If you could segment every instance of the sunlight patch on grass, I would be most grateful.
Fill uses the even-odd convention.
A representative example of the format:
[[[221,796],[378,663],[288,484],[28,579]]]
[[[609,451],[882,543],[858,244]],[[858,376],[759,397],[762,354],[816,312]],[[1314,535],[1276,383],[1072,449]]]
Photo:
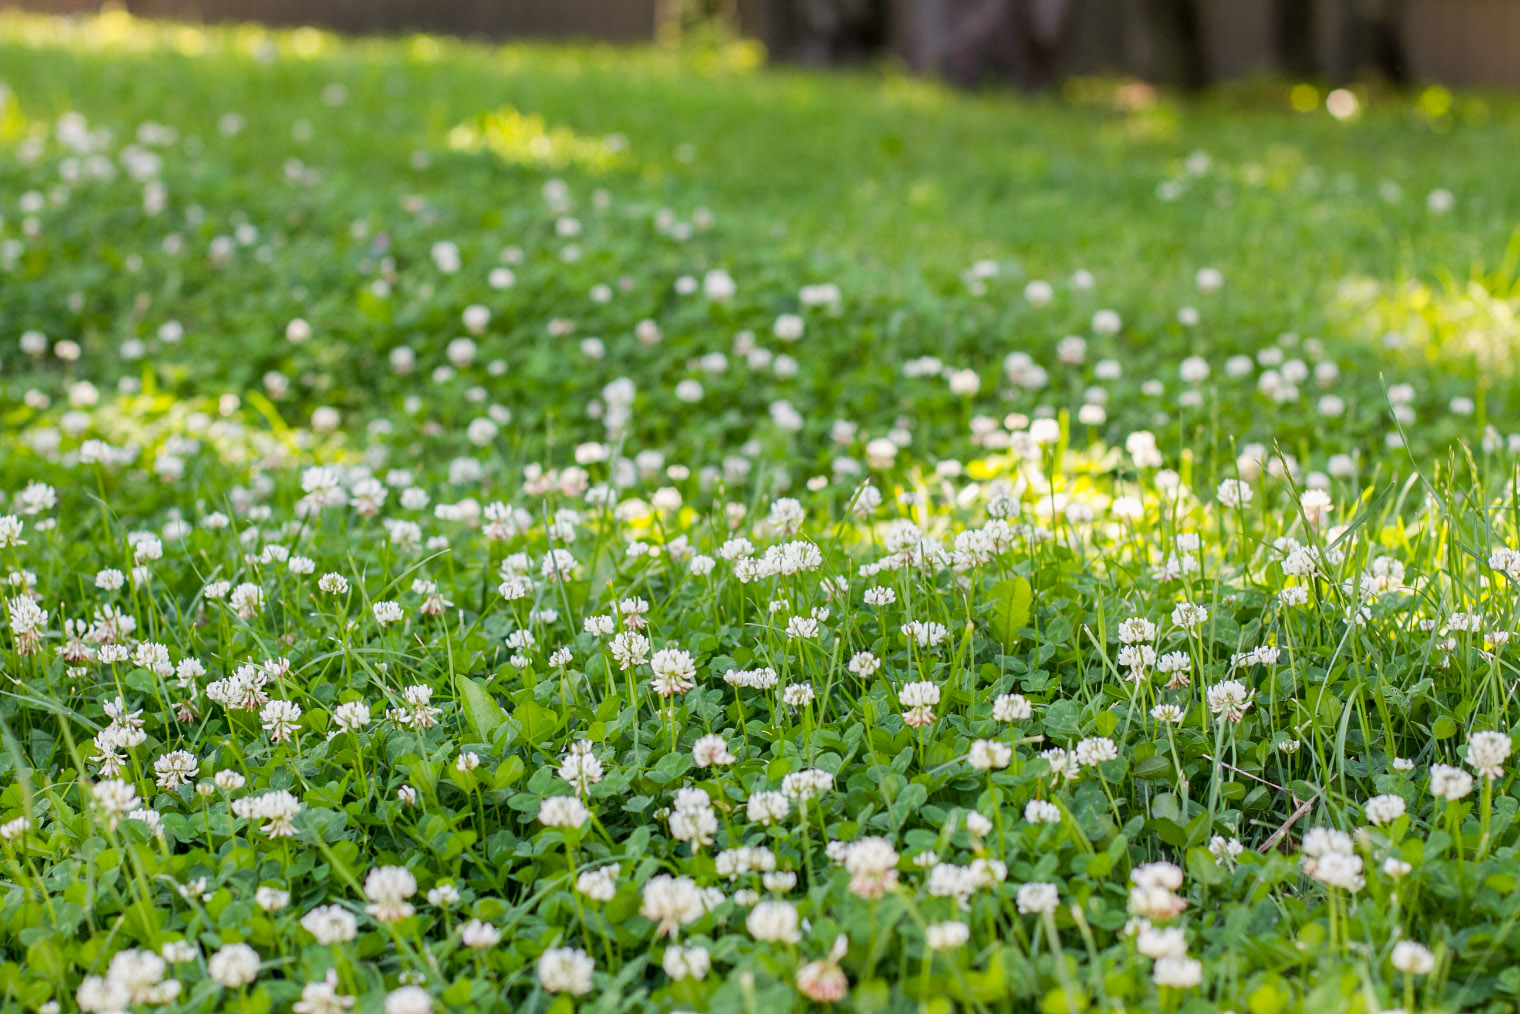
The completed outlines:
[[[584,170],[601,171],[615,165],[626,148],[626,140],[618,135],[597,138],[584,136],[563,125],[551,126],[541,116],[524,113],[511,106],[504,106],[455,127],[449,132],[448,143],[452,150],[473,153],[490,152],[509,164],[560,169],[573,166]]]
[[[24,136],[28,132],[29,121],[22,110],[19,102],[12,91],[0,83],[0,141],[7,141]]]
[[[1515,355],[1520,351],[1520,276],[1515,269],[1520,246],[1513,242],[1503,265],[1492,273],[1476,270],[1467,281],[1445,273],[1435,283],[1412,278],[1399,282],[1381,282],[1366,278],[1349,278],[1339,285],[1331,311],[1366,341],[1376,342],[1442,368],[1474,372],[1481,378],[1516,375]]]

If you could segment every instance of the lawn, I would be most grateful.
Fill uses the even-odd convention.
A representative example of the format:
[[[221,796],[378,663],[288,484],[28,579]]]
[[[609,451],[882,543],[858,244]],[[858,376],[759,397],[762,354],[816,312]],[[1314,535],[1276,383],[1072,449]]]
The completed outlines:
[[[22,1011],[767,1012],[832,1003],[847,1011],[1502,1012],[1520,1007],[1520,791],[1513,762],[1520,620],[1520,99],[1249,82],[1188,102],[1126,82],[1076,81],[1057,97],[963,94],[885,70],[838,75],[765,68],[749,46],[672,53],[149,25],[118,13],[70,22],[0,14],[0,839],[0,1008]]]

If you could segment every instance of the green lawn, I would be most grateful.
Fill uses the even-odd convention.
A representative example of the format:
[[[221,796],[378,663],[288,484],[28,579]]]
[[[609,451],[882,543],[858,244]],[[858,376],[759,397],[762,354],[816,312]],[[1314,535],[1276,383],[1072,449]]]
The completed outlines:
[[[1124,82],[1074,82],[1060,98],[961,93],[892,73],[820,74],[762,67],[750,47],[682,54],[149,25],[118,14],[68,23],[0,14],[0,752],[0,1007],[30,1011],[779,1011],[834,1000],[855,1011],[1515,1011],[1520,993],[1514,773],[1519,557],[1520,100],[1358,90],[1351,116],[1307,85],[1253,81],[1189,102]]]

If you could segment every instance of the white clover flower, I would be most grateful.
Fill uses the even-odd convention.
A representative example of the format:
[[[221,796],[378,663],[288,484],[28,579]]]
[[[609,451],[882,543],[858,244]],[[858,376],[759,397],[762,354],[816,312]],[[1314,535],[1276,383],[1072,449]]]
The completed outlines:
[[[1153,642],[1158,631],[1155,623],[1143,617],[1132,617],[1120,622],[1118,630],[1120,641],[1124,644],[1136,644]]]
[[[21,538],[25,524],[15,515],[2,515],[0,519],[0,548],[11,548],[24,546],[28,543]]]
[[[1160,888],[1174,891],[1180,889],[1183,883],[1183,872],[1179,866],[1169,862],[1159,861],[1140,865],[1131,870],[1130,877],[1132,883],[1138,886]]]
[[[1174,624],[1190,632],[1194,631],[1209,619],[1209,610],[1202,606],[1187,602],[1182,602],[1175,607],[1172,614],[1172,620]]]
[[[1012,748],[1004,743],[988,740],[977,740],[972,743],[968,755],[968,762],[973,768],[983,771],[1006,768],[1012,759],[1013,753]]]
[[[1230,722],[1239,723],[1244,717],[1246,712],[1253,703],[1255,692],[1236,680],[1225,680],[1208,688],[1206,698],[1210,711]]]
[[[310,910],[301,920],[302,927],[314,937],[320,945],[334,945],[352,941],[357,936],[357,919],[347,910],[337,905],[324,905]]]
[[[785,630],[786,635],[792,639],[808,640],[817,638],[819,634],[819,624],[817,620],[810,617],[793,616],[788,619]]]
[[[851,877],[849,890],[863,898],[872,899],[881,897],[895,886],[898,878],[897,869],[899,854],[885,838],[867,837],[845,847],[843,853],[842,864]]]
[[[429,889],[425,896],[428,903],[435,907],[448,909],[460,903],[462,896],[457,887],[452,882],[444,881]]]
[[[1222,863],[1231,863],[1244,852],[1244,844],[1237,838],[1227,838],[1221,835],[1214,835],[1207,846],[1211,854]]]
[[[426,990],[414,984],[405,984],[387,993],[384,1003],[384,1014],[432,1014],[434,1006],[432,998]]]
[[[323,979],[311,981],[303,986],[301,999],[291,1006],[295,1014],[343,1014],[352,1009],[356,1001],[354,996],[344,994],[339,991],[339,982],[336,970],[329,968]]]
[[[1137,952],[1152,959],[1186,956],[1186,932],[1180,927],[1157,928],[1146,923],[1135,936]]]
[[[1390,962],[1396,970],[1407,975],[1426,975],[1435,969],[1435,957],[1428,947],[1415,941],[1403,940],[1395,944],[1391,953]]]
[[[364,895],[370,902],[364,910],[380,922],[396,922],[411,916],[416,910],[408,900],[417,892],[417,881],[406,867],[392,866],[384,866],[370,869],[364,884]]]
[[[264,595],[260,586],[245,581],[232,590],[228,598],[229,605],[241,619],[252,619],[259,615],[263,607]],[[207,586],[207,597],[216,597],[211,595],[212,587]]]
[[[1162,703],[1151,708],[1150,714],[1155,720],[1168,724],[1180,724],[1185,718],[1185,712],[1178,704]]]
[[[1480,731],[1472,734],[1468,743],[1467,761],[1479,774],[1489,778],[1499,778],[1503,773],[1503,769],[1513,747],[1509,735],[1492,731]]]
[[[948,637],[948,630],[944,625],[934,622],[910,621],[902,626],[901,631],[905,638],[922,648],[931,649],[939,646]]]
[[[701,737],[694,743],[691,751],[694,762],[700,767],[725,766],[736,763],[737,759],[730,751],[723,737],[715,734],[709,734]]]
[[[332,713],[332,719],[335,729],[341,731],[356,731],[369,725],[372,717],[369,705],[362,701],[349,701],[337,706]]]
[[[603,902],[610,901],[616,894],[616,880],[619,870],[618,863],[597,869],[583,872],[578,875],[575,886],[578,893],[594,901]]]
[[[330,572],[323,575],[318,582],[319,590],[327,594],[339,595],[347,593],[349,586],[348,581],[340,574]]]
[[[625,671],[648,660],[648,654],[651,646],[649,640],[642,635],[631,631],[623,631],[613,636],[608,648],[621,669]]]
[[[125,1010],[133,1001],[129,986],[102,976],[88,976],[82,982],[75,994],[76,1002],[81,1010],[101,1014]]]
[[[465,923],[460,930],[461,943],[468,948],[477,950],[492,947],[499,943],[502,937],[501,930],[489,923],[476,919],[472,919]]]
[[[1025,820],[1032,824],[1052,824],[1059,823],[1062,819],[1062,813],[1057,806],[1049,802],[1041,800],[1032,800],[1025,806],[1024,815]]]
[[[1013,693],[998,695],[993,704],[993,716],[997,721],[1008,722],[1027,720],[1032,717],[1032,707],[1026,698],[1019,694]]]
[[[1094,313],[1091,323],[1092,330],[1099,335],[1110,336],[1118,333],[1122,327],[1122,321],[1120,316],[1117,312],[1110,309],[1100,309]]]
[[[650,879],[642,889],[641,915],[657,924],[656,936],[673,936],[681,926],[695,921],[706,912],[702,891],[691,878],[660,874]]]
[[[777,900],[767,900],[757,903],[747,916],[745,925],[751,936],[760,941],[795,945],[801,941],[801,921],[796,908],[789,902]]]
[[[798,800],[803,804],[817,795],[832,788],[834,784],[834,776],[829,772],[815,768],[808,768],[784,775],[782,782],[782,791],[787,796]]]
[[[947,921],[928,925],[925,930],[925,943],[931,950],[944,951],[956,949],[966,944],[970,938],[970,929],[965,923],[957,921]]]
[[[1153,978],[1157,985],[1180,989],[1188,989],[1198,986],[1202,980],[1202,966],[1199,961],[1183,956],[1169,955],[1158,959],[1153,967]]]
[[[762,791],[751,794],[747,803],[746,810],[748,818],[754,822],[768,825],[785,819],[790,810],[790,804],[784,792]]]
[[[1254,498],[1254,491],[1244,480],[1231,478],[1220,482],[1216,491],[1216,499],[1221,506],[1234,509],[1242,508],[1250,504]]]
[[[404,688],[402,693],[403,707],[390,709],[386,713],[388,718],[396,723],[415,730],[424,730],[435,726],[441,709],[431,704],[432,688],[424,684],[413,684]]]
[[[654,675],[650,685],[660,697],[668,697],[691,690],[695,685],[695,667],[690,653],[680,649],[667,648],[655,652],[649,663]],[[616,639],[612,650],[617,654]]]
[[[876,674],[881,669],[881,661],[872,653],[868,651],[862,651],[854,654],[847,665],[848,670],[853,674],[863,678],[868,678]]]
[[[815,699],[815,692],[810,684],[802,683],[800,684],[790,684],[783,688],[782,695],[783,701],[789,708],[796,709],[805,707]],[[768,672],[768,669],[761,672]]]
[[[207,965],[208,975],[219,984],[229,989],[241,988],[253,982],[257,977],[262,962],[254,948],[240,942],[223,947],[210,957]]]
[[[1473,776],[1461,768],[1440,764],[1432,764],[1430,771],[1430,790],[1436,798],[1448,800],[1458,800],[1470,794],[1474,786]]]
[[[938,704],[940,699],[940,688],[932,682],[926,681],[916,681],[905,684],[898,693],[899,701],[904,707],[910,708],[922,706],[933,706]]]
[[[546,827],[561,828],[581,828],[590,818],[590,812],[577,796],[550,796],[541,800],[536,819]]]
[[[669,816],[669,824],[672,836],[691,845],[693,851],[711,844],[718,827],[717,814],[713,811],[711,799],[703,789],[687,787],[678,791]]]
[[[1060,748],[1051,748],[1042,752],[1039,756],[1048,763],[1052,779],[1058,781],[1076,781],[1080,776],[1082,767],[1073,753]]]
[[[300,706],[292,701],[273,699],[264,704],[260,712],[261,727],[270,734],[271,742],[287,742],[294,734],[302,714]]]
[[[1362,858],[1354,853],[1351,838],[1343,832],[1323,827],[1314,827],[1305,833],[1301,846],[1301,865],[1305,873],[1325,885],[1352,892],[1360,891],[1365,884]]]
[[[1082,740],[1075,746],[1074,753],[1077,763],[1085,767],[1092,767],[1117,758],[1119,754],[1117,746],[1112,739],[1105,737],[1091,737]]]
[[[575,948],[557,947],[545,951],[540,958],[537,967],[537,975],[544,990],[549,993],[567,993],[573,996],[583,996],[592,990],[595,963],[584,951]]]
[[[115,778],[102,780],[92,788],[92,797],[96,806],[106,817],[109,826],[114,828],[119,820],[140,805],[139,798],[131,783]]]
[[[194,944],[184,940],[173,940],[165,943],[159,952],[168,964],[184,964],[196,961],[200,953]]]
[[[1016,907],[1021,914],[1043,914],[1053,912],[1058,904],[1059,894],[1057,886],[1051,883],[1031,882],[1020,886],[1016,895]]]
[[[372,604],[372,612],[377,624],[385,626],[400,622],[404,619],[404,613],[399,603],[392,601],[379,601]]]
[[[161,789],[172,790],[193,780],[199,771],[199,763],[193,754],[183,750],[176,750],[162,755],[155,760],[153,765],[157,784]]]
[[[710,955],[706,948],[672,946],[667,948],[662,958],[661,967],[672,980],[692,979],[700,980],[706,977],[711,967]]]
[[[1279,602],[1285,607],[1294,607],[1306,605],[1309,600],[1308,589],[1301,586],[1289,586],[1281,589],[1278,595]]]
[[[269,912],[282,910],[289,905],[291,897],[290,892],[282,889],[271,887],[266,885],[258,888],[255,892],[255,902],[262,909]]]
[[[1364,805],[1364,811],[1369,822],[1376,826],[1381,826],[1391,823],[1404,815],[1406,808],[1405,800],[1398,795],[1385,794],[1372,797]]]

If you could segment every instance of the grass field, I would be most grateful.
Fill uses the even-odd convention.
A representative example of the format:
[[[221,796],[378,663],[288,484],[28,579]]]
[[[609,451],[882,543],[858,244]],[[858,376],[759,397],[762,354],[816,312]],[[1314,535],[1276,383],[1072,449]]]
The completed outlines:
[[[1520,100],[1428,90],[1402,95],[1255,81],[1188,104],[1124,82],[1076,82],[1059,98],[965,95],[888,72],[830,76],[765,68],[746,46],[676,54],[153,26],[116,13],[73,23],[0,15],[0,863],[0,1008],[24,1011],[765,1011],[830,1004],[852,1011],[1502,1012],[1520,1007],[1519,793],[1514,776],[1520,564]]]

